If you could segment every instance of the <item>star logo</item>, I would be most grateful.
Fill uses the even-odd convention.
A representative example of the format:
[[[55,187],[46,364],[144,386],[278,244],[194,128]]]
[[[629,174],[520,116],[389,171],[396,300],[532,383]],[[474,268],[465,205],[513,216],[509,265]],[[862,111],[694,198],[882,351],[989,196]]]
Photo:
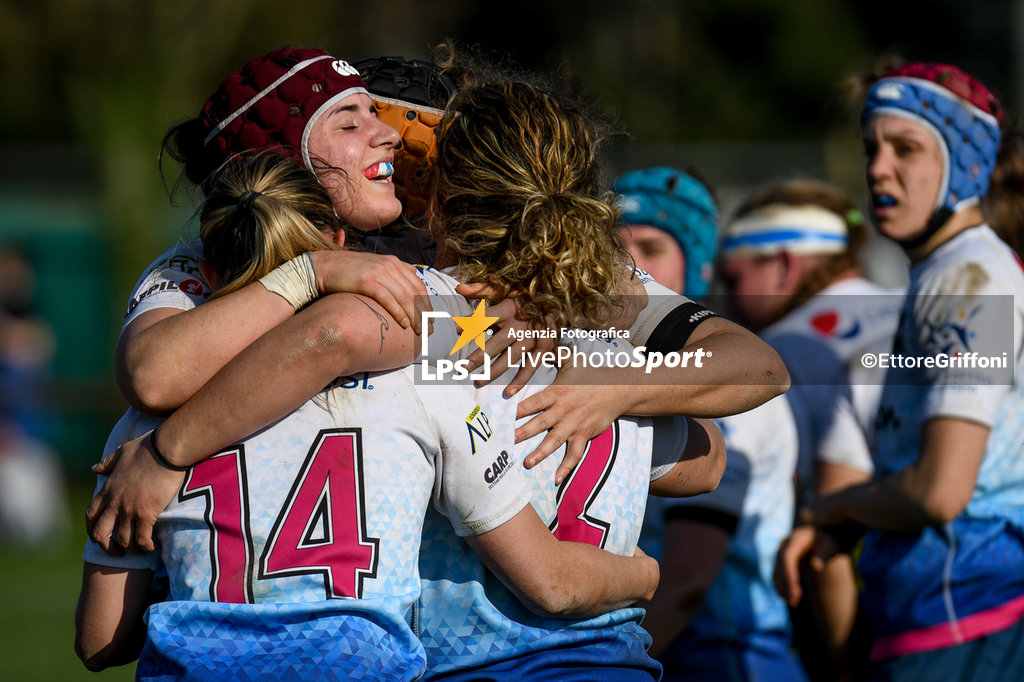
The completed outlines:
[[[481,300],[472,316],[452,317],[453,321],[461,331],[461,335],[448,355],[454,354],[473,340],[479,348],[486,353],[485,342],[487,329],[500,318],[486,316],[485,301]]]

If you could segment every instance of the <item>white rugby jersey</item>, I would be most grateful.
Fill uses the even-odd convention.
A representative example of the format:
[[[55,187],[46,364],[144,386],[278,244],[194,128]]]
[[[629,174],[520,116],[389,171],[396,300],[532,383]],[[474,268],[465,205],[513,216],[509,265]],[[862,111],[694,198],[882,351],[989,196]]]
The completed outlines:
[[[651,639],[639,625],[644,610],[638,608],[622,609],[587,620],[546,619],[532,614],[486,570],[464,542],[446,532],[436,515],[428,514],[421,552],[422,591],[419,633],[428,657],[428,675],[478,672],[497,665],[508,675],[513,670],[529,676],[535,667],[556,664],[582,669],[607,666],[656,671],[659,666],[645,654]],[[584,459],[560,487],[554,485],[554,474],[564,455],[564,446],[527,473],[535,509],[560,540],[586,542],[621,555],[631,555],[637,547],[652,471],[677,461],[685,445],[685,430],[673,430],[671,421],[661,433],[654,452],[655,432],[650,419],[619,418],[611,428],[590,442]],[[519,401],[545,388],[555,377],[555,371],[542,367],[528,385],[512,399],[502,399],[501,392],[514,371],[478,390],[479,401],[494,414],[514,414]],[[459,317],[473,312],[469,303],[454,293],[457,281],[431,268],[419,268],[434,299],[433,307]],[[447,325],[436,325],[430,343],[451,348],[458,333]],[[518,463],[539,445],[544,433],[516,446],[514,460]],[[596,340],[591,350],[616,347],[621,341]],[[517,668],[516,661],[530,661]]]
[[[762,336],[774,346],[792,366],[793,385],[829,383],[837,370],[851,387],[851,396],[857,418],[866,432],[870,432],[885,379],[885,368],[867,366],[860,360],[865,353],[879,354],[891,351],[905,291],[883,288],[862,277],[853,277],[836,282],[823,289],[803,304],[763,331]],[[814,345],[800,344],[800,338],[809,338]]]
[[[873,467],[868,445],[885,378],[885,368],[867,366],[861,359],[867,354],[876,357],[891,350],[903,299],[903,291],[884,289],[859,276],[833,283],[762,332],[762,337],[778,351],[790,372],[792,384],[787,394],[799,430],[800,454],[798,465],[799,503],[813,496],[816,462],[824,462],[842,465],[869,473]]]
[[[968,636],[981,636],[1009,626],[1024,614],[1024,459],[1024,386],[1020,379],[1024,366],[1024,275],[1019,257],[985,224],[962,231],[911,268],[908,294],[892,352],[903,360],[889,368],[879,412],[875,445],[876,476],[894,475],[920,458],[922,424],[932,417],[947,417],[976,422],[991,428],[971,499],[963,513],[950,522],[909,533],[868,531],[859,565],[864,581],[861,604],[877,639],[871,656],[880,659],[955,645]],[[950,366],[927,367],[924,361],[944,359]]]
[[[423,516],[430,505],[447,518],[447,535],[476,535],[500,526],[530,501],[519,467],[504,466],[499,477],[492,474],[495,463],[507,463],[512,452],[509,429],[480,409],[470,386],[415,386],[409,368],[344,382],[269,427],[190,468],[177,497],[161,515],[156,531],[160,554],[149,557],[149,568],[167,567],[172,600],[149,608],[147,646],[139,663],[140,674],[160,675],[177,665],[214,674],[228,666],[252,666],[256,677],[270,672],[414,678],[423,670],[423,652],[412,633],[412,609],[421,589],[417,564]],[[106,565],[138,567],[135,561],[109,557],[91,545],[85,560]],[[267,657],[284,643],[305,639],[303,648]],[[132,432],[112,435],[119,442],[140,434]],[[135,425],[151,426],[145,418]]]

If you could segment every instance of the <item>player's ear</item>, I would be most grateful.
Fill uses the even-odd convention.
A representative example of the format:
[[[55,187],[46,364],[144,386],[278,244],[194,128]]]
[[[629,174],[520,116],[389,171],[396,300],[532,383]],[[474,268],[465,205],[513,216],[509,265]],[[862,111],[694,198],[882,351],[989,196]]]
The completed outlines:
[[[222,284],[220,278],[211,264],[206,259],[202,259],[197,263],[201,274],[211,289],[215,291],[220,288]]]
[[[342,248],[344,247],[346,238],[346,232],[342,229],[332,231],[328,231],[326,234],[327,238],[338,246]]]
[[[779,289],[788,293],[795,293],[799,286],[804,273],[804,264],[800,257],[792,252],[787,250],[782,250],[776,257],[780,259],[779,278]]]

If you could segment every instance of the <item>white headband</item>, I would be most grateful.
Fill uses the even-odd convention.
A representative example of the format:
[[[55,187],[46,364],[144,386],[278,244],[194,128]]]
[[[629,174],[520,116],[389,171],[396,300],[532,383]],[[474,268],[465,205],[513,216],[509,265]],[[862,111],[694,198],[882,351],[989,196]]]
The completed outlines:
[[[843,218],[830,210],[814,205],[795,206],[787,204],[772,204],[763,207],[731,223],[725,231],[720,251],[725,255],[745,253],[760,255],[772,255],[785,251],[808,255],[841,253],[846,249],[848,238],[847,224]]]

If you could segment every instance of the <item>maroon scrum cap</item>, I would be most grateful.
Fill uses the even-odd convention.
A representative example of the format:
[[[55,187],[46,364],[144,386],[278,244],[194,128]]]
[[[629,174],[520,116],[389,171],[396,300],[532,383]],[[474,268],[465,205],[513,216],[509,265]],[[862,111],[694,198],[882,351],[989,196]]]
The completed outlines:
[[[281,48],[250,60],[240,70],[228,76],[204,106],[199,117],[207,133],[203,145],[213,145],[227,156],[253,150],[275,149],[285,155],[295,157],[312,171],[312,164],[307,146],[309,134],[318,118],[334,103],[355,93],[367,93],[366,87],[356,68],[320,49]]]

